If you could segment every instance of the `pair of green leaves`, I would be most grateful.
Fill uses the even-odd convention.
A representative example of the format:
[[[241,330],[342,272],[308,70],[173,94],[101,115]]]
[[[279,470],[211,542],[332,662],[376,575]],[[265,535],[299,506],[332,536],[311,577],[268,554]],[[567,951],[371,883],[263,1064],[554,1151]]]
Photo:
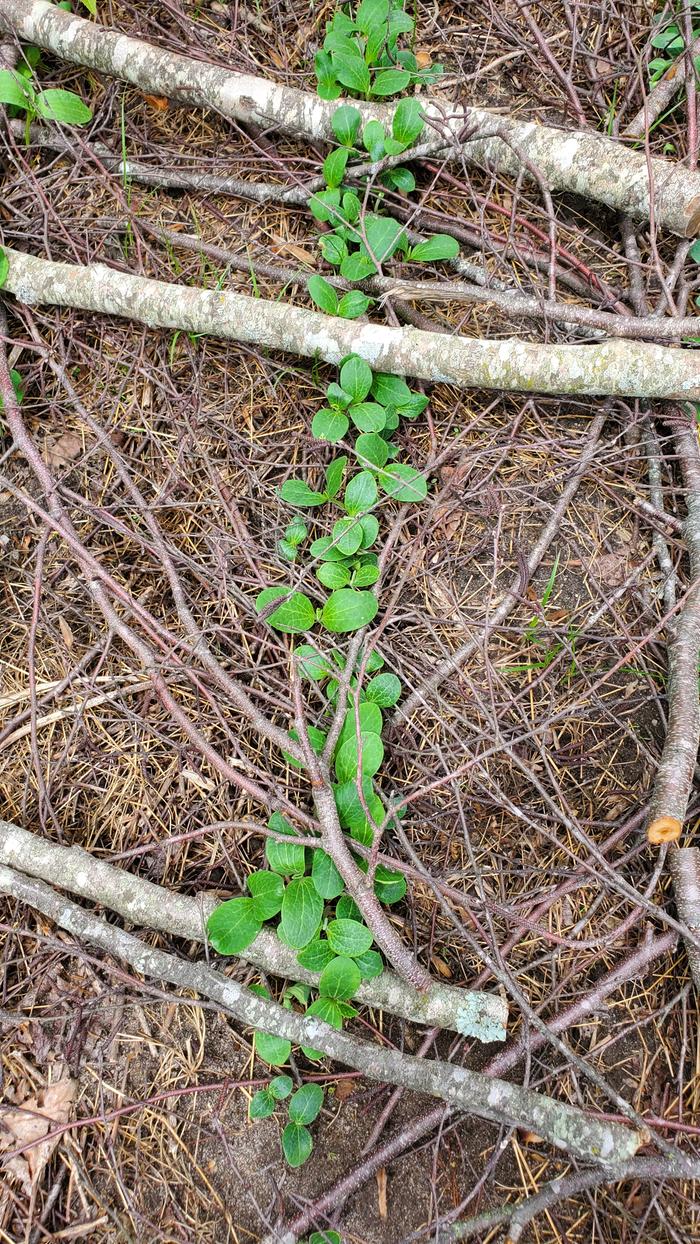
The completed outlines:
[[[92,120],[92,113],[79,96],[72,92],[61,89],[36,90],[29,78],[19,71],[5,69],[0,71],[0,104],[12,106],[26,113],[30,121],[37,116],[43,120],[74,125],[83,125]]]
[[[310,276],[307,285],[309,294],[316,306],[327,315],[353,320],[358,318],[365,314],[373,300],[358,290],[351,290],[345,293],[339,298],[338,293],[328,281],[319,275]]]
[[[375,596],[369,591],[352,588],[342,588],[332,593],[321,610],[317,613],[310,599],[303,593],[292,592],[280,587],[272,587],[261,591],[256,600],[256,608],[261,611],[267,608],[276,600],[280,600],[280,605],[266,618],[272,626],[283,633],[298,634],[310,630],[318,620],[327,631],[337,634],[349,633],[367,625],[375,618],[378,608],[378,602]]]
[[[284,537],[278,543],[278,549],[281,555],[287,560],[291,562],[296,560],[298,553],[299,547],[307,537],[308,531],[302,520],[297,518],[292,521],[286,528]]]

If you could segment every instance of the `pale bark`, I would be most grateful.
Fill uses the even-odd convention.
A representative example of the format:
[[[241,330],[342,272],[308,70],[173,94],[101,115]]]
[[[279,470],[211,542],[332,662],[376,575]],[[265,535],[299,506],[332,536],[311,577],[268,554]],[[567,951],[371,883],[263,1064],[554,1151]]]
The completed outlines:
[[[679,919],[696,938],[700,933],[700,850],[696,847],[682,847],[672,844],[669,849],[669,863],[677,909]],[[691,974],[697,990],[700,990],[700,949],[694,940],[687,938],[685,942]]]
[[[620,340],[578,345],[542,345],[513,339],[490,341],[329,317],[319,312],[231,292],[198,289],[152,280],[99,265],[82,266],[57,263],[5,248],[10,266],[5,288],[25,304],[67,306],[134,319],[153,328],[171,328],[248,342],[336,364],[349,353],[358,353],[375,370],[467,387],[560,394],[636,396],[700,401],[700,367],[696,353],[649,343]]]
[[[700,54],[700,35],[685,52],[677,58],[650,92],[643,106],[622,131],[622,136],[628,138],[641,139],[670,104],[685,82],[685,75],[684,71],[687,57],[692,58],[693,63]]]
[[[131,923],[199,943],[204,942],[207,918],[221,900],[205,894],[192,897],[173,892],[129,873],[74,846],[70,848],[51,843],[18,826],[0,819],[0,863],[13,867],[113,910]],[[360,984],[356,1001],[417,1023],[446,1028],[488,1043],[506,1039],[507,1004],[497,995],[471,991],[431,981],[427,992],[420,992],[387,970],[378,977]],[[294,950],[283,943],[271,929],[263,929],[253,943],[237,957],[267,973],[317,986],[319,975],[300,967]]]
[[[630,150],[605,137],[582,131],[560,131],[533,121],[521,121],[436,98],[424,100],[425,116],[437,124],[436,146],[452,137],[455,157],[495,169],[498,173],[518,176],[527,164],[537,167],[543,180],[555,191],[572,192],[596,200],[636,218],[650,219],[650,184],[655,224],[683,236],[694,236],[700,224],[700,174],[673,163]],[[303,91],[171,53],[86,20],[42,0],[3,0],[0,10],[0,27],[67,60],[123,79],[152,94],[163,95],[181,103],[212,109],[228,118],[281,129],[305,138],[332,140],[330,117],[343,100],[329,102]],[[365,120],[377,118],[388,124],[396,105],[356,102]],[[465,129],[478,137],[465,142],[460,138]]]
[[[602,1164],[616,1163],[633,1156],[649,1138],[648,1134],[589,1114],[551,1098],[498,1079],[442,1061],[422,1059],[360,1039],[344,1031],[339,1032],[318,1019],[300,1015],[264,998],[203,964],[190,962],[152,947],[61,896],[47,886],[5,866],[0,866],[0,892],[30,905],[83,942],[88,942],[128,963],[137,972],[207,997],[243,1024],[315,1049],[379,1082],[399,1085],[443,1100],[473,1115],[512,1126],[527,1127],[558,1149],[578,1158]]]

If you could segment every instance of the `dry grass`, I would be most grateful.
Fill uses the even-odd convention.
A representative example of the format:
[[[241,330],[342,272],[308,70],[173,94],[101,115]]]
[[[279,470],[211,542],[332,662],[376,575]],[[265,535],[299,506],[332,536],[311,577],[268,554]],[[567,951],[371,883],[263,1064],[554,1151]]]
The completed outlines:
[[[648,919],[587,862],[587,842],[607,851],[612,869],[663,904],[663,884],[631,818],[646,799],[665,726],[663,606],[648,526],[635,505],[648,492],[641,412],[612,404],[603,443],[548,556],[508,622],[442,691],[440,703],[394,734],[382,786],[411,797],[404,831],[425,870],[469,898],[480,942],[492,951],[519,929],[507,964],[533,1006],[556,1010],[580,996],[645,937]],[[233,345],[72,314],[11,308],[29,427],[54,468],[81,537],[114,578],[155,620],[164,675],[208,739],[260,781],[276,781],[293,796],[299,781],[250,735],[199,669],[197,686],[183,670],[182,632],[163,569],[132,497],[43,357],[58,359],[159,521],[206,636],[231,673],[242,676],[268,713],[289,720],[288,648],[256,620],[253,601],[260,586],[289,576],[275,546],[290,515],[275,491],[290,473],[316,479],[328,453],[308,432],[329,370]],[[76,1127],[65,1133],[32,1183],[8,1178],[0,1194],[0,1240],[210,1241],[259,1239],[279,1212],[315,1195],[356,1162],[386,1099],[384,1093],[324,1068],[333,1092],[309,1167],[291,1175],[280,1160],[275,1122],[248,1125],[245,1100],[266,1069],[253,1061],[249,1036],[193,999],[167,995],[71,943],[32,913],[8,903],[0,927],[4,948],[2,1072],[5,1101],[18,1104],[65,1075],[77,1080]],[[51,535],[37,571],[43,525],[13,490],[42,502],[22,460],[11,454],[2,463],[0,530],[4,558],[1,709],[5,723],[0,812],[30,828],[112,859],[174,889],[234,892],[262,859],[262,839],[220,826],[260,814],[182,738],[120,640],[108,634],[64,543]],[[437,659],[482,628],[500,593],[522,564],[580,454],[597,404],[462,393],[437,386],[429,414],[402,434],[405,461],[440,460],[429,505],[401,526],[387,581],[382,652],[410,690],[428,676]],[[304,214],[227,199],[149,192],[100,174],[85,153],[74,162],[33,157],[16,147],[8,154],[0,216],[5,242],[54,256],[108,261],[163,278],[250,290],[249,278],[156,243],[139,221],[183,231],[267,262],[316,263],[314,227]],[[680,950],[616,993],[607,1009],[568,1033],[572,1049],[688,1153],[698,1139],[698,1032],[684,956]],[[318,153],[248,135],[209,116],[159,106],[134,92],[47,62],[41,80],[76,87],[93,100],[104,140],[119,148],[122,105],[130,154],[250,177],[315,172]],[[221,6],[165,3],[100,8],[102,19],[190,53],[309,85],[310,47],[334,5]],[[566,98],[509,3],[484,18],[483,5],[419,4],[420,39],[473,99],[564,119]],[[498,1129],[466,1120],[402,1160],[389,1173],[386,1220],[374,1185],[348,1203],[342,1216],[344,1240],[392,1243],[458,1206],[496,1151]],[[689,1187],[627,1185],[568,1202],[534,1224],[533,1240],[686,1241],[699,1226]],[[486,265],[542,292],[541,279],[526,263],[493,250],[510,225],[498,206],[543,227],[538,195],[475,176],[458,186],[425,176],[426,205],[483,232]],[[472,985],[482,966],[463,938],[462,911],[441,909],[429,884],[416,883],[394,915],[403,935],[438,974]],[[627,282],[613,221],[578,202],[560,205],[557,241],[615,291]],[[568,1166],[515,1133],[468,1213],[532,1191]],[[629,68],[628,30],[638,50],[650,18],[645,5],[596,12],[597,60]],[[531,1058],[529,1081],[577,1104],[612,1107],[571,1068],[546,1051]],[[467,333],[508,335],[514,330],[491,312],[442,305],[423,312]],[[537,16],[561,65],[568,65],[571,32],[559,10]],[[421,1034],[367,1013],[357,1026],[414,1050]],[[683,515],[670,453],[663,464],[668,510]],[[585,89],[590,61],[577,44],[572,77]],[[426,1103],[406,1097],[393,1125],[423,1113]],[[295,582],[314,595],[317,581],[303,564],[293,568]],[[683,142],[672,119],[656,141]],[[683,574],[682,546],[670,540],[673,560]],[[239,13],[235,40],[222,10]],[[260,295],[277,297],[278,289],[260,277]]]

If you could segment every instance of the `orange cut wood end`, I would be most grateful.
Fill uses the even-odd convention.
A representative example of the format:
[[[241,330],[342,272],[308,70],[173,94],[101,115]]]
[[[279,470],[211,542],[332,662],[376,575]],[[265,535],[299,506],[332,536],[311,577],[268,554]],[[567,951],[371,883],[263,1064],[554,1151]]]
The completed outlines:
[[[653,820],[647,828],[647,838],[650,843],[657,845],[676,841],[680,838],[682,830],[682,822],[676,818],[668,816],[662,816]]]

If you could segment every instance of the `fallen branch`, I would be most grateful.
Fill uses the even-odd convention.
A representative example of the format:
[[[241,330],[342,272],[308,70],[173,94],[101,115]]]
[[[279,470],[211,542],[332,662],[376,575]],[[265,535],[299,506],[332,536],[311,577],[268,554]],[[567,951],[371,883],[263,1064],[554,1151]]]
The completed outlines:
[[[695,847],[682,847],[672,844],[669,853],[669,863],[678,915],[691,933],[700,936],[700,851]],[[697,989],[700,990],[700,948],[696,942],[686,938],[685,942],[691,974]]]
[[[188,962],[142,943],[138,938],[104,921],[56,893],[50,887],[0,865],[0,892],[28,904],[77,938],[89,942],[128,963],[136,972],[199,993],[215,1002],[240,1022],[262,1031],[268,1031],[299,1045],[308,1045],[380,1082],[398,1084],[443,1100],[476,1116],[512,1126],[527,1126],[558,1149],[585,1160],[603,1164],[620,1162],[632,1156],[650,1139],[646,1133],[595,1117],[548,1097],[452,1064],[419,1058],[364,1041],[313,1018],[305,1017],[261,997],[203,964]]]
[[[10,264],[5,288],[25,304],[67,306],[130,318],[154,328],[165,327],[247,342],[337,364],[346,354],[357,353],[376,370],[468,387],[561,394],[630,396],[700,400],[700,373],[695,352],[646,343],[616,340],[588,345],[544,345],[516,340],[489,341],[340,319],[277,301],[268,301],[237,293],[197,289],[140,277],[101,265],[80,266],[53,262],[8,249],[4,250]]]
[[[501,117],[484,109],[455,106],[438,98],[421,100],[427,121],[435,123],[436,149],[452,138],[455,157],[492,168],[499,173],[518,177],[530,163],[553,190],[577,193],[643,220],[650,219],[650,185],[656,224],[682,236],[694,236],[700,223],[700,175],[675,164],[632,151],[604,137],[582,131],[562,131],[534,122]],[[151,94],[168,97],[177,102],[211,109],[228,118],[283,130],[307,139],[333,140],[330,117],[343,100],[327,102],[303,91],[178,55],[87,21],[42,0],[4,0],[0,9],[0,28],[69,61],[125,80]],[[354,101],[366,121],[376,118],[386,125],[393,115],[393,106]]]
[[[206,920],[221,898],[201,894],[195,897],[182,895],[133,875],[76,847],[64,847],[51,843],[18,826],[0,819],[0,863],[54,884],[120,914],[127,922],[199,943],[205,942]],[[387,970],[380,976],[361,984],[355,997],[366,1006],[381,1009],[415,1023],[438,1026],[487,1042],[506,1039],[507,1005],[498,995],[470,991],[433,981],[427,992],[419,992]],[[299,966],[296,951],[282,942],[272,930],[263,928],[253,943],[237,957],[269,974],[318,986],[319,975]]]

